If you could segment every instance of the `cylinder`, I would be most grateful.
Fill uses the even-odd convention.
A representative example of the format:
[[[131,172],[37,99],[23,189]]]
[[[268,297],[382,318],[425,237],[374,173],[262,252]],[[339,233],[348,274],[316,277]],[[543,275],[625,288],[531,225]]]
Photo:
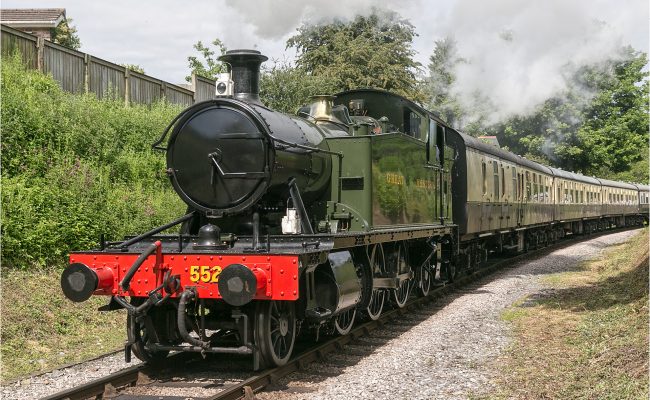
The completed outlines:
[[[320,265],[315,271],[316,299],[318,306],[329,310],[335,315],[357,305],[361,298],[361,284],[354,265],[350,251],[341,251],[328,254],[328,262]]]

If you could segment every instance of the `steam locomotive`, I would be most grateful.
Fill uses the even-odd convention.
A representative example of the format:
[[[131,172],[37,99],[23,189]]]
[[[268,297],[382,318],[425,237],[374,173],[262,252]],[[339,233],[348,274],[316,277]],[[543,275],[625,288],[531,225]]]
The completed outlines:
[[[61,276],[62,291],[72,301],[81,302],[93,295],[110,295],[110,302],[99,310],[128,310],[126,353],[149,363],[161,362],[170,351],[251,355],[255,369],[288,362],[299,332],[346,335],[359,318],[377,319],[386,306],[404,307],[411,295],[426,296],[434,285],[454,280],[459,273],[480,267],[490,253],[519,252],[554,241],[564,236],[647,222],[649,187],[591,178],[543,166],[456,131],[428,111],[401,96],[374,89],[351,90],[332,96],[317,96],[295,116],[276,112],[263,105],[259,96],[260,65],[268,58],[253,50],[233,50],[219,58],[229,66],[232,87],[223,82],[218,85],[216,98],[189,107],[173,120],[154,147],[166,151],[167,173],[174,189],[189,207],[185,216],[143,234],[119,242],[101,242],[99,249],[70,253],[70,263]],[[179,225],[178,234],[160,233]]]

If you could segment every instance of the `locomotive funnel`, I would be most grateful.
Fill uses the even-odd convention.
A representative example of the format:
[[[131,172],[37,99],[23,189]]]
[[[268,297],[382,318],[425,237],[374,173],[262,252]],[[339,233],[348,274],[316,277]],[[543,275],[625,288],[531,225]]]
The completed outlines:
[[[220,56],[219,60],[228,64],[234,84],[234,98],[248,102],[258,104],[262,104],[259,96],[259,89],[260,67],[261,63],[269,59],[258,51],[254,50],[239,49],[227,51],[225,55]]]

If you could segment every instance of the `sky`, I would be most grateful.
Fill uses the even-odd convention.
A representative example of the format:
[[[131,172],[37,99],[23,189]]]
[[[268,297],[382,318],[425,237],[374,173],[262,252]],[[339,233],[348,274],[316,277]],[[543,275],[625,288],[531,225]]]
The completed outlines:
[[[418,35],[414,40],[415,58],[426,67],[437,40],[450,35],[457,41],[459,54],[470,62],[458,67],[458,92],[468,97],[477,89],[489,94],[507,113],[520,111],[537,103],[563,87],[567,66],[599,61],[613,55],[620,46],[628,44],[648,53],[650,17],[648,0],[381,0],[330,0],[326,1],[294,0],[217,0],[205,1],[143,0],[139,1],[35,0],[2,0],[2,8],[64,8],[78,30],[82,45],[81,50],[112,62],[141,65],[148,75],[174,83],[181,83],[189,72],[187,57],[194,54],[192,46],[199,40],[207,43],[216,38],[223,40],[228,48],[254,48],[275,60],[294,60],[294,49],[285,49],[285,43],[301,24],[353,18],[356,14],[366,15],[375,7],[380,6],[397,12],[413,24]]]

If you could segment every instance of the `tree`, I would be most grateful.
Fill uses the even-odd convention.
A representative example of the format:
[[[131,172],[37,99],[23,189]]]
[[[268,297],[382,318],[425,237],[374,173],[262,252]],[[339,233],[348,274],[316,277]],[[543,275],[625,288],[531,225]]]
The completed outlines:
[[[529,115],[516,115],[503,122],[485,128],[486,133],[497,136],[501,145],[513,152],[542,163],[578,172],[584,164],[583,157],[583,152],[577,132],[582,122],[582,108],[578,105],[582,102],[574,93],[568,92],[561,95],[548,99]]]
[[[459,101],[452,95],[452,90],[456,77],[454,73],[454,69],[458,63],[465,62],[464,59],[458,56],[456,42],[450,37],[435,41],[435,46],[433,54],[429,58],[430,62],[428,66],[429,72],[429,76],[424,79],[423,90],[427,98],[427,106],[433,111],[438,113],[443,120],[455,127],[459,127],[459,123],[462,118],[463,111]]]
[[[295,113],[298,108],[308,103],[311,96],[322,94],[330,94],[336,92],[337,88],[332,81],[322,76],[318,76],[305,72],[304,69],[291,66],[288,62],[280,62],[274,61],[273,67],[267,68],[263,68],[260,83],[260,96],[264,103],[269,107],[275,110],[288,113]]]
[[[80,39],[77,34],[77,29],[71,24],[73,20],[70,18],[68,18],[59,23],[56,28],[52,29],[51,36],[53,42],[72,49],[77,50],[81,47]]]
[[[490,114],[494,112],[494,106],[489,97],[477,89],[462,102],[454,90],[457,78],[455,69],[460,65],[470,62],[459,55],[456,41],[449,36],[436,41],[433,53],[429,59],[430,62],[428,66],[429,75],[423,79],[422,90],[426,96],[428,108],[437,113],[442,119],[453,127],[475,136],[484,134]]]
[[[218,53],[219,56],[224,55],[227,49],[221,40],[217,38],[210,44],[216,48],[216,51],[205,45],[200,41],[193,45],[194,49],[199,52],[199,56],[191,56],[187,57],[190,70],[195,74],[210,79],[216,79],[219,74],[227,71],[225,64],[221,63],[214,55]],[[186,77],[186,81],[191,82],[192,78],[191,74]]]
[[[588,166],[586,170],[592,173],[607,174],[629,171],[633,164],[643,159],[648,151],[648,105],[648,70],[644,69],[648,62],[647,54],[635,51],[628,47],[623,50],[624,56],[622,60],[612,63],[613,74],[593,77],[596,86],[599,90],[584,114],[585,122],[578,132],[579,137],[589,151],[585,155],[585,160]],[[644,182],[648,183],[647,168]]]
[[[401,18],[394,12],[374,10],[370,16],[358,16],[350,22],[337,21],[333,23],[316,25],[302,25],[296,34],[287,41],[287,48],[294,47],[298,52],[296,64],[306,74],[326,79],[332,82],[334,87],[344,90],[366,87],[380,88],[401,94],[414,100],[424,100],[417,85],[416,74],[421,65],[412,59],[415,53],[412,47],[412,40],[416,34],[413,26],[406,20]]]

